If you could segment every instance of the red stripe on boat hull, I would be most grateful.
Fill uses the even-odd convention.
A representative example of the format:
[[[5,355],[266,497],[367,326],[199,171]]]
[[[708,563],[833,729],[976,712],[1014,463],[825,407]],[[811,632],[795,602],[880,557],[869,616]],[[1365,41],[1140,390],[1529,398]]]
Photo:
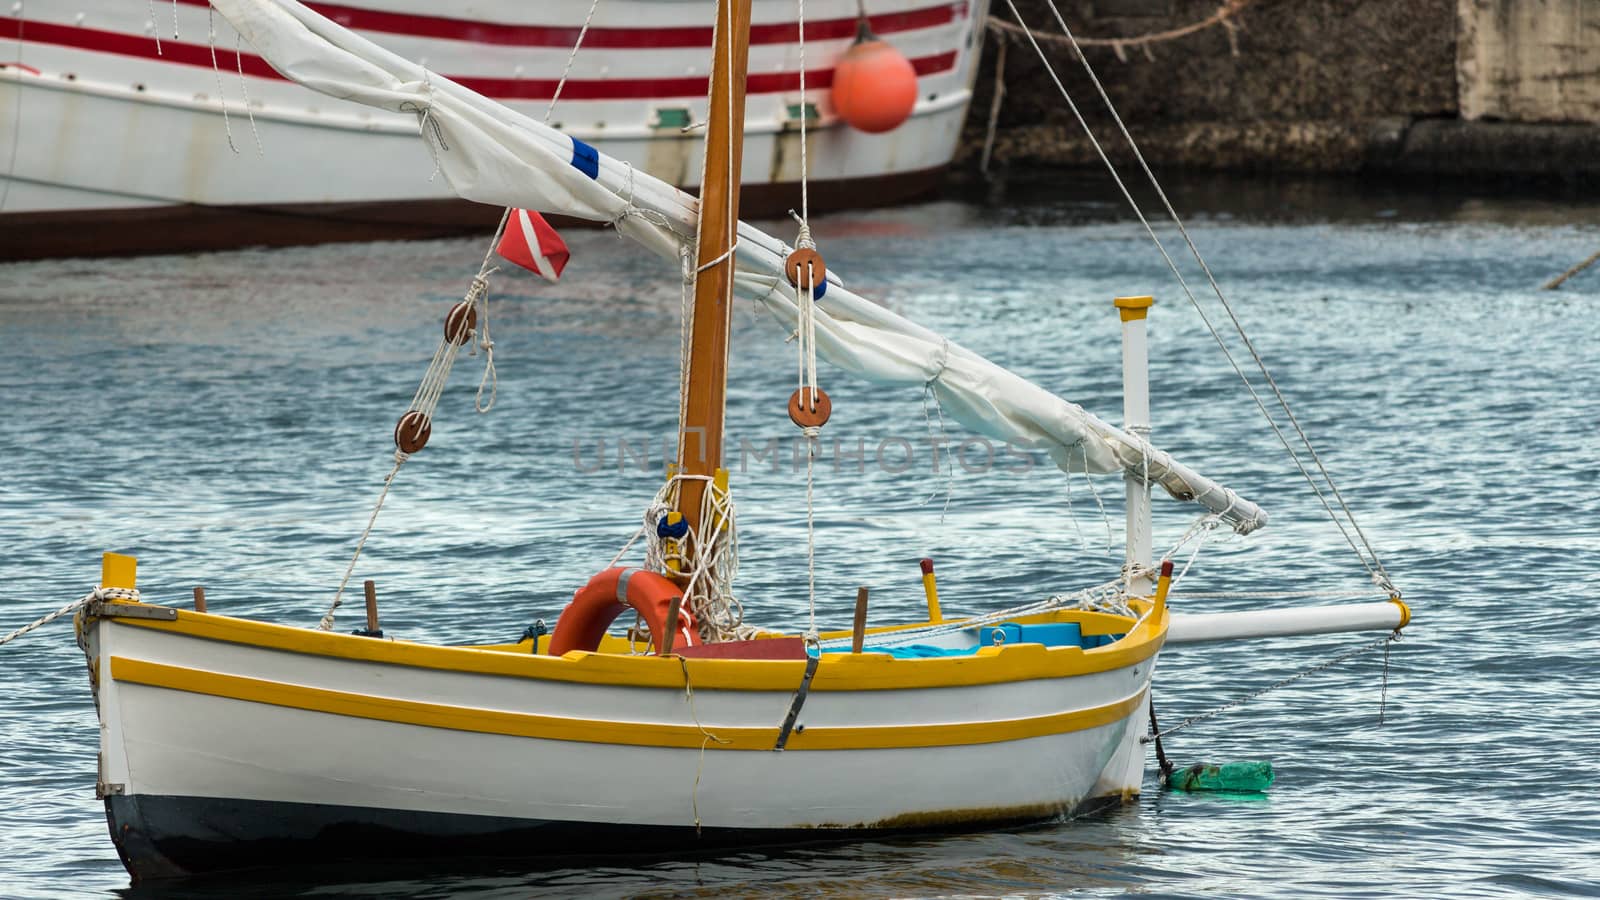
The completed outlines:
[[[360,31],[393,34],[494,45],[555,47],[568,48],[575,46],[580,28],[565,26],[522,25],[384,11],[338,5],[313,3],[307,5],[314,11],[346,27]],[[708,25],[656,28],[619,28],[591,27],[582,46],[595,49],[711,47],[713,30]],[[965,0],[919,9],[869,16],[872,31],[880,35],[945,25],[967,15],[968,6]],[[855,35],[858,21],[853,17],[811,21],[806,26],[807,41],[846,38]],[[799,35],[796,23],[752,24],[750,39],[752,45],[797,43]],[[180,0],[188,5],[207,6],[207,0]]]
[[[22,23],[15,18],[0,19],[0,37],[206,68],[213,66],[212,47],[165,40],[158,55],[154,38],[36,21]],[[620,100],[704,98],[708,84],[704,76],[656,79],[568,80],[561,95],[568,100]],[[495,100],[544,100],[554,96],[557,80],[446,76],[462,86]],[[265,78],[283,78],[261,57],[218,48],[214,50],[217,68]],[[748,94],[778,93],[799,90],[799,72],[751,73],[746,84]],[[955,68],[958,54],[953,50],[910,60],[919,76],[945,72]],[[825,89],[831,85],[833,69],[807,71],[807,88]]]

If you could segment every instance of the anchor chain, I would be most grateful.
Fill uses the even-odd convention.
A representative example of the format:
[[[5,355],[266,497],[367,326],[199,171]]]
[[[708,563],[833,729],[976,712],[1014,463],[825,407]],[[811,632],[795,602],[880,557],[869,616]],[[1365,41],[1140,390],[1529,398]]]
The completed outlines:
[[[1246,703],[1366,652],[1383,647],[1385,651],[1384,696],[1380,704],[1386,702],[1387,664],[1387,647],[1401,638],[1401,631],[1397,629],[1375,641],[1365,643],[1305,670],[1207,711],[1185,719],[1175,726],[1159,731],[1155,731],[1140,738],[1141,745],[1151,743]],[[1380,705],[1380,726],[1382,723],[1382,710]]]

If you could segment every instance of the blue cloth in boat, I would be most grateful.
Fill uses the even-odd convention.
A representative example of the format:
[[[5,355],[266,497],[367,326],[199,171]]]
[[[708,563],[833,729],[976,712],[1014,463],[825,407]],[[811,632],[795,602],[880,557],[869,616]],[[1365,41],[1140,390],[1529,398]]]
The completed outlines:
[[[974,655],[981,647],[1022,643],[1037,643],[1048,647],[1077,646],[1087,650],[1113,643],[1124,635],[1082,635],[1079,623],[1050,623],[1034,624],[1002,623],[978,629],[979,643],[975,646],[955,648],[923,644],[870,646],[863,647],[863,652],[887,654],[897,658],[916,659]],[[825,649],[826,653],[841,653],[850,652],[847,647]],[[995,640],[997,633],[1001,636],[999,641]]]

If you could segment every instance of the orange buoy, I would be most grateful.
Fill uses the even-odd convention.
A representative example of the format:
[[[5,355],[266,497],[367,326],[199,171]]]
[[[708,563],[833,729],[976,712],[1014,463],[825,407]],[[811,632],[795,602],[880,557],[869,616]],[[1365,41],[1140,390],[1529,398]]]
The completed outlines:
[[[863,28],[856,42],[835,65],[830,98],[835,112],[851,126],[866,133],[881,133],[893,130],[910,117],[918,92],[916,71],[909,60],[891,45],[874,37]]]

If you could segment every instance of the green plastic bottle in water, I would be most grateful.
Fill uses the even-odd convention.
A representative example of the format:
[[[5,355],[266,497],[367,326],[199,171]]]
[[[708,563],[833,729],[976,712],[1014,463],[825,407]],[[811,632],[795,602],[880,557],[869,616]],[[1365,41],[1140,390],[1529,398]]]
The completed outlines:
[[[1167,778],[1169,786],[1180,791],[1262,792],[1271,786],[1275,778],[1270,761],[1246,761],[1220,765],[1198,764],[1175,770]]]

